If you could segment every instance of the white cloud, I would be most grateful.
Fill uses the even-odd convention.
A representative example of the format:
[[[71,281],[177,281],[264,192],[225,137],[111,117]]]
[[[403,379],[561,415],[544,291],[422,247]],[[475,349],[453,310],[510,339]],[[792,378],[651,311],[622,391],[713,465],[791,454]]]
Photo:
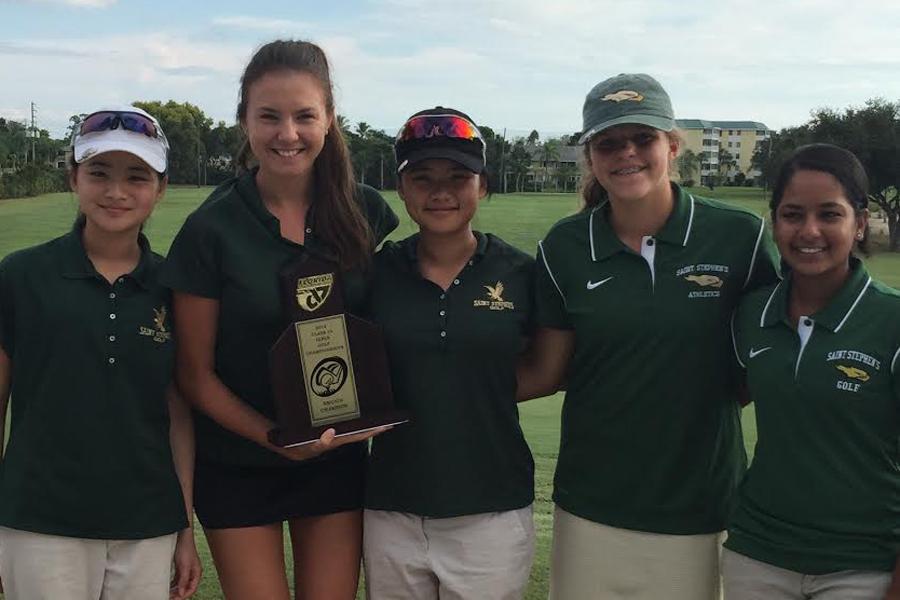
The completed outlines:
[[[247,45],[189,41],[188,36],[163,33],[147,33],[139,35],[116,34],[82,38],[35,40],[23,45],[16,54],[4,54],[0,47],[0,81],[16,81],[16,86],[4,86],[0,100],[7,107],[22,107],[8,112],[11,116],[20,115],[33,100],[38,106],[38,124],[55,135],[62,135],[72,114],[91,111],[99,107],[127,103],[138,100],[166,100],[187,101],[199,106],[214,119],[233,120],[240,72],[252,49]],[[51,47],[59,52],[48,57],[43,51]]]
[[[105,8],[116,4],[119,0],[20,0],[20,3],[27,4],[55,4],[75,7],[96,8]]]
[[[333,65],[339,110],[353,122],[365,121],[378,128],[395,129],[412,111],[438,104],[455,106],[495,129],[571,131],[579,128],[583,96],[597,81],[620,72],[640,71],[655,75],[671,93],[677,116],[686,118],[751,119],[776,127],[803,123],[815,107],[859,105],[874,95],[900,100],[900,2],[855,0],[848,11],[843,0],[703,0],[675,3],[665,0],[557,0],[457,0],[451,6],[416,0],[365,1],[333,22],[311,10],[301,16],[310,22],[273,18],[247,4],[240,15],[222,15],[192,26],[188,20],[173,28],[122,35],[95,34],[85,27],[81,40],[6,34],[0,46],[0,81],[16,81],[16,86],[0,86],[0,105],[25,108],[30,101],[71,114],[106,103],[144,99],[191,101],[216,119],[233,120],[239,74],[257,44],[278,34],[313,38],[325,48]]]
[[[307,31],[311,28],[309,24],[304,22],[282,19],[264,18],[244,15],[242,16],[220,16],[212,19],[212,23],[217,26],[249,30],[273,32],[295,32]]]

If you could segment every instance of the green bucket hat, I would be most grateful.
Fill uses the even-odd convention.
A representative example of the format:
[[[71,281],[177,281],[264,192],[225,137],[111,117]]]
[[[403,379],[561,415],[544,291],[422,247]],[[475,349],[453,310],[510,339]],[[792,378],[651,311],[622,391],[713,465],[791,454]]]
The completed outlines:
[[[600,82],[586,96],[583,108],[583,132],[578,143],[583,144],[596,134],[611,127],[622,124],[637,124],[646,125],[664,131],[671,131],[675,126],[674,116],[669,96],[658,82],[647,74],[628,74],[624,73]]]

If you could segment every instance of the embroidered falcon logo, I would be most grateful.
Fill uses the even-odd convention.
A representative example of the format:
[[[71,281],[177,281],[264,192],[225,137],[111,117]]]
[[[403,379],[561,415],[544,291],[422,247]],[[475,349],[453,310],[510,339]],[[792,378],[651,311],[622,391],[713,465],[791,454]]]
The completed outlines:
[[[842,365],[836,365],[836,368],[840,371],[845,374],[845,376],[851,379],[856,379],[860,381],[865,382],[869,380],[870,378],[869,374],[865,371],[861,369],[854,367],[850,367]]]
[[[166,332],[165,320],[167,312],[166,307],[162,306],[159,310],[153,308],[154,315],[155,315],[153,320],[156,330],[160,332]]]
[[[614,93],[608,94],[601,98],[605,101],[613,101],[617,103],[624,101],[642,102],[645,97],[636,91],[628,90],[621,90]]]
[[[488,297],[492,300],[498,302],[504,302],[502,295],[504,289],[504,285],[498,281],[495,286],[490,286],[488,285],[484,286],[488,293]]]
[[[708,287],[721,288],[723,284],[722,279],[716,276],[705,274],[703,275],[690,275],[685,277],[685,280],[693,282],[702,287]]]

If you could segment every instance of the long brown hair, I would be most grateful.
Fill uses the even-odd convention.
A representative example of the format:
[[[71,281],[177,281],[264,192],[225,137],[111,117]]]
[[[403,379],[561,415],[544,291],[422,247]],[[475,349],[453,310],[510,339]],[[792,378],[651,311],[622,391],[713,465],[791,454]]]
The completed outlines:
[[[237,117],[239,123],[245,123],[250,86],[267,74],[279,71],[296,71],[310,74],[317,79],[322,87],[328,114],[335,118],[325,137],[324,147],[314,162],[313,171],[316,194],[315,205],[315,221],[317,233],[336,251],[339,265],[345,269],[367,266],[374,248],[374,238],[360,205],[355,196],[356,191],[349,151],[335,115],[333,88],[327,58],[320,47],[310,42],[298,40],[276,40],[261,47],[253,56],[242,75]],[[248,170],[253,158],[249,143],[245,137],[236,160],[239,169]]]

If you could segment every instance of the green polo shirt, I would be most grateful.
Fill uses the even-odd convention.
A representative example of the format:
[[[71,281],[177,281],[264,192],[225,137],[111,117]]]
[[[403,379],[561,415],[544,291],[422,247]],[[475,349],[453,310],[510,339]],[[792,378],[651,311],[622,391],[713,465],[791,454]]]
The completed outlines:
[[[751,398],[755,401],[758,436],[754,460],[740,489],[738,508],[731,524],[726,547],[758,560],[803,573],[818,574],[850,569],[891,571],[900,548],[900,308],[900,293],[871,279],[860,262],[854,259],[850,278],[823,311],[800,319],[796,329],[788,319],[789,278],[775,287],[755,292],[743,301],[734,319],[735,352],[746,372]]]
[[[746,461],[742,443],[728,320],[742,293],[776,278],[775,252],[761,218],[743,210],[692,195],[675,186],[675,205],[670,217],[656,236],[645,236],[639,253],[621,243],[608,222],[608,204],[559,221],[539,245],[536,281],[539,325],[575,331],[575,346],[562,413],[561,443],[554,485],[554,500],[561,508],[582,518],[620,528],[672,534],[700,534],[722,530]]]
[[[171,381],[174,355],[168,291],[157,283],[156,276],[162,258],[150,251],[146,238],[140,236],[141,259],[134,271],[111,284],[96,272],[82,247],[80,228],[44,244],[13,253],[0,262],[0,344],[12,362],[11,415],[9,444],[0,466],[0,526],[46,534],[97,539],[140,539],[168,534],[187,526],[183,497],[174,467],[169,441],[169,415],[165,392]]]
[[[286,326],[280,299],[278,274],[283,265],[307,251],[326,259],[334,259],[334,253],[327,241],[316,235],[314,206],[308,216],[304,245],[297,244],[281,236],[279,221],[265,207],[255,185],[255,170],[221,184],[186,221],[174,240],[161,274],[161,281],[175,291],[218,300],[219,308],[214,361],[217,375],[239,398],[269,418],[276,417],[269,379],[268,351]],[[205,414],[197,412],[195,417],[198,455],[208,460],[231,464],[266,465],[291,464],[287,459],[221,427]],[[398,225],[398,219],[378,192],[370,187],[358,185],[357,196],[377,244]],[[349,312],[358,312],[363,304],[367,287],[367,277],[360,271],[342,273],[345,306]]]
[[[391,377],[396,405],[411,411],[411,421],[374,438],[367,477],[366,507],[376,509],[407,512],[423,516],[442,518],[521,508],[533,502],[533,461],[517,417],[515,364],[532,328],[533,259],[493,235],[477,233],[477,251],[446,291],[420,275],[416,251],[418,234],[397,243],[389,243],[378,253],[369,314],[384,330],[391,368]]]

